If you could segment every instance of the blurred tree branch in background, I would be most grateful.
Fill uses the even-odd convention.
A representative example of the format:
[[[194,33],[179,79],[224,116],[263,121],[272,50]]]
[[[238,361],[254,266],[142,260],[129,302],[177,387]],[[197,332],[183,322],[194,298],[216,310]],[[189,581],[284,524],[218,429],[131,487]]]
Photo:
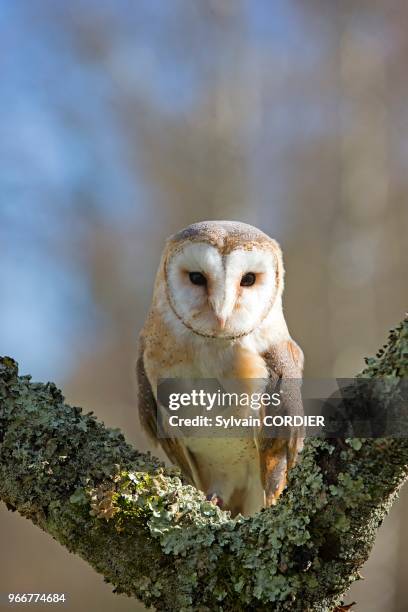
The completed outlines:
[[[408,473],[408,442],[405,438],[338,441],[307,439],[300,464],[292,470],[287,488],[277,506],[263,511],[253,517],[233,519],[205,499],[203,494],[190,486],[184,486],[173,468],[166,468],[149,454],[143,454],[131,448],[118,430],[108,429],[91,414],[82,414],[81,409],[68,406],[54,384],[31,383],[29,376],[18,376],[17,364],[8,357],[0,359],[0,497],[9,508],[28,518],[73,552],[81,556],[114,585],[116,592],[125,593],[161,610],[330,610],[340,603],[350,584],[359,577],[358,570],[368,557],[378,528]],[[407,319],[390,333],[388,347],[368,361],[362,376],[400,378],[408,374],[408,324]]]

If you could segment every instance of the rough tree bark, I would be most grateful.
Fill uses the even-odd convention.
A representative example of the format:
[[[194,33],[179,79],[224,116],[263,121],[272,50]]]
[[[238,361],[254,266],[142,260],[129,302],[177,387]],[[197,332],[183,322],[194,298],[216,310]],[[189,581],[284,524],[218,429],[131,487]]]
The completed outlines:
[[[28,518],[73,552],[81,556],[114,585],[115,591],[139,598],[146,604],[165,611],[210,610],[257,610],[328,611],[340,604],[343,595],[353,581],[359,577],[358,570],[368,556],[378,528],[408,473],[408,440],[404,438],[337,441],[308,439],[298,465],[292,470],[288,486],[276,507],[265,510],[253,517],[233,519],[205,500],[203,494],[192,487],[183,485],[175,469],[166,468],[150,454],[142,454],[129,447],[120,431],[108,429],[93,416],[66,404],[56,385],[32,383],[29,376],[19,376],[16,363],[7,357],[0,360],[0,497],[8,507]],[[388,347],[367,362],[364,377],[385,376],[390,383],[408,374],[408,322],[404,321],[390,335]],[[378,402],[387,401],[379,395]]]

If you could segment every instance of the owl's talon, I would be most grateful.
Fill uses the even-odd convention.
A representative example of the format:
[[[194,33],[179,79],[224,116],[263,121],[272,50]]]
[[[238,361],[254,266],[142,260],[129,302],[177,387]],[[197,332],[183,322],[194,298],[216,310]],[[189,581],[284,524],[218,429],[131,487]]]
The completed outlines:
[[[221,497],[219,497],[216,493],[206,494],[206,500],[213,504],[218,506],[218,507],[222,508],[224,502],[223,501]]]

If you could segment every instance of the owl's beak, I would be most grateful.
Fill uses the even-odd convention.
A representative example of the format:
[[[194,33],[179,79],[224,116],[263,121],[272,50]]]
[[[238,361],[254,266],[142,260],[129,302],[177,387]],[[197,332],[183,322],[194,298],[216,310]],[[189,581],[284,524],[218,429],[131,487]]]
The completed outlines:
[[[218,330],[223,331],[226,326],[232,310],[233,304],[231,298],[230,300],[228,294],[222,301],[214,297],[210,297],[209,301],[216,321]]]
[[[218,323],[219,328],[222,330],[225,328],[226,322],[226,317],[216,315],[216,319]]]

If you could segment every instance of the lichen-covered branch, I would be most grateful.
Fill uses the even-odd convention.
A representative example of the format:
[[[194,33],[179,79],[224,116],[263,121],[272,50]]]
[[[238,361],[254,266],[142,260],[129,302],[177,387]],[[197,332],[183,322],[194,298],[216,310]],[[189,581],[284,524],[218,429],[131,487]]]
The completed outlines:
[[[339,604],[345,591],[358,576],[358,569],[367,558],[378,528],[408,472],[408,440],[403,438],[338,441],[307,440],[300,462],[291,472],[288,487],[277,505],[252,517],[232,519],[192,487],[183,485],[175,469],[167,469],[155,458],[132,449],[119,431],[106,428],[95,417],[65,403],[60,391],[52,384],[32,383],[27,376],[19,377],[16,363],[7,357],[0,360],[0,498],[12,509],[29,518],[70,550],[84,558],[120,592],[139,598],[147,604],[166,611],[209,610],[256,610],[327,611]],[[406,320],[391,333],[388,347],[368,362],[363,376],[396,378],[408,376],[408,324]]]

